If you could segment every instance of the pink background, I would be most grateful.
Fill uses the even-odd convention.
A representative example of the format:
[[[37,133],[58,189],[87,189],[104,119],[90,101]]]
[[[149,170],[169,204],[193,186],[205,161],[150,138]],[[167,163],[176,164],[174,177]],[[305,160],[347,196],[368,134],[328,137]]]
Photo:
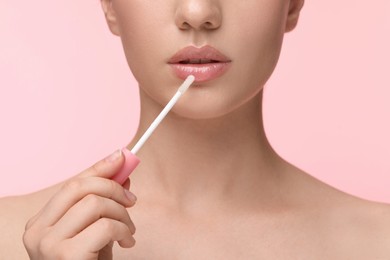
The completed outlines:
[[[53,0],[29,1],[13,0],[1,3],[0,38],[0,116],[1,120],[0,137],[0,196],[27,193],[50,185],[74,175],[128,142],[136,131],[138,117],[138,94],[136,84],[128,69],[119,39],[109,33],[98,1],[75,1]],[[342,190],[367,199],[390,202],[390,49],[390,0],[365,1],[361,0],[330,1],[307,1],[298,29],[286,37],[281,59],[274,75],[267,85],[265,95],[265,123],[267,133],[273,146],[284,158],[318,178]]]

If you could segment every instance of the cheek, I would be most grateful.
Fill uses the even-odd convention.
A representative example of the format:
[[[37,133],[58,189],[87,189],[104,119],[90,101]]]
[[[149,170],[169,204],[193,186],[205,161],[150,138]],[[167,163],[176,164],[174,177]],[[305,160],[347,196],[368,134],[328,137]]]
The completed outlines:
[[[226,38],[225,42],[229,45],[233,53],[232,54],[235,58],[235,68],[234,73],[228,81],[232,83],[232,88],[236,88],[241,85],[241,91],[237,92],[232,98],[231,102],[235,103],[239,102],[240,104],[247,101],[259,92],[268,80],[275,68],[279,57],[283,40],[287,8],[286,1],[279,0],[269,1],[251,1],[251,5],[243,5],[242,10],[235,10],[235,15],[231,15],[232,19],[226,20],[226,27],[230,31],[224,35],[235,35],[235,37]],[[233,10],[230,10],[231,14],[233,14]]]
[[[161,43],[161,39],[164,39],[164,33],[163,28],[166,28],[163,24],[167,19],[171,10],[167,10],[169,5],[160,3],[164,1],[160,1],[142,0],[138,0],[126,1],[122,0],[117,2],[116,8],[121,32],[121,39],[126,58],[130,68],[136,79],[140,82],[144,82],[153,73],[155,69],[153,65],[157,66],[157,62],[162,59],[160,50],[158,47]]]
[[[287,8],[285,1],[267,1],[257,1],[251,8],[241,12],[242,16],[237,18],[237,22],[231,25],[234,31],[233,34],[239,36],[233,40],[238,47],[236,55],[239,57],[240,67],[240,75],[254,75],[259,85],[260,83],[262,86],[272,73],[275,67],[279,57],[283,40]]]

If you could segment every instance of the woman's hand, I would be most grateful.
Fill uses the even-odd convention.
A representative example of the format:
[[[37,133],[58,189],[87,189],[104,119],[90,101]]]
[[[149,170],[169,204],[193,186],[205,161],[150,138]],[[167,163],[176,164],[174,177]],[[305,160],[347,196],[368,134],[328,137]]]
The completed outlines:
[[[37,215],[30,219],[26,225],[23,242],[31,259],[70,259],[74,260],[81,259],[112,259],[112,250],[113,242],[117,240],[121,247],[128,248],[133,247],[135,243],[133,236],[135,228],[125,208],[135,205],[136,197],[128,191],[130,180],[125,181],[124,187],[109,179],[120,170],[124,162],[124,158],[121,152],[117,151],[107,158],[97,163],[77,176],[66,182],[61,188],[48,202]]]

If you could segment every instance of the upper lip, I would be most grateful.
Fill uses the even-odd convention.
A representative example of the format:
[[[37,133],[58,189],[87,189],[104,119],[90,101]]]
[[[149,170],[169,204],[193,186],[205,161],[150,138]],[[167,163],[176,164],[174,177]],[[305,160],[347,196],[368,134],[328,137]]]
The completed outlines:
[[[211,46],[207,45],[200,48],[193,46],[189,46],[184,48],[180,50],[170,58],[168,62],[169,64],[186,63],[199,63],[222,62],[230,62],[231,60],[226,56],[216,49]]]

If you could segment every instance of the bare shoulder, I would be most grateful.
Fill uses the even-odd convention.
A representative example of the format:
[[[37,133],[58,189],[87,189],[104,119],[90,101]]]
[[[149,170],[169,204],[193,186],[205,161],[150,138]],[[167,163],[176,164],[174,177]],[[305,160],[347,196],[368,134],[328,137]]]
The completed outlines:
[[[305,208],[308,212],[306,222],[314,233],[312,234],[323,247],[332,255],[331,259],[347,259],[390,259],[390,204],[367,200],[344,192],[333,187],[306,174],[300,174],[295,186],[299,188],[294,190],[296,194],[299,194],[297,201],[305,203]]]
[[[354,198],[355,202],[351,204],[350,208],[347,212],[348,219],[354,224],[352,227],[362,234],[365,234],[367,239],[363,238],[362,241],[372,245],[372,246],[377,245],[375,249],[379,251],[383,251],[387,253],[387,256],[390,260],[390,204],[383,203],[366,200],[358,198]]]
[[[56,189],[54,185],[53,187],[30,194],[20,196],[16,196],[0,198],[0,228],[1,232],[0,241],[0,256],[5,257],[4,259],[17,260],[29,259],[28,255],[23,244],[23,235],[27,221],[37,213],[46,203]]]
[[[23,246],[22,238],[24,231],[25,224],[28,220],[27,208],[29,204],[29,196],[16,196],[14,197],[8,197],[0,199],[0,231],[1,229],[0,244],[2,245],[0,248],[0,255],[9,259],[28,259],[28,255]]]
[[[353,255],[354,259],[390,259],[390,204],[371,201],[347,194],[340,196],[340,200],[335,200],[324,215],[323,223],[327,223],[323,226],[329,231],[324,231],[330,241],[337,241],[336,244],[331,243],[335,248],[340,247],[338,251],[347,256]]]

